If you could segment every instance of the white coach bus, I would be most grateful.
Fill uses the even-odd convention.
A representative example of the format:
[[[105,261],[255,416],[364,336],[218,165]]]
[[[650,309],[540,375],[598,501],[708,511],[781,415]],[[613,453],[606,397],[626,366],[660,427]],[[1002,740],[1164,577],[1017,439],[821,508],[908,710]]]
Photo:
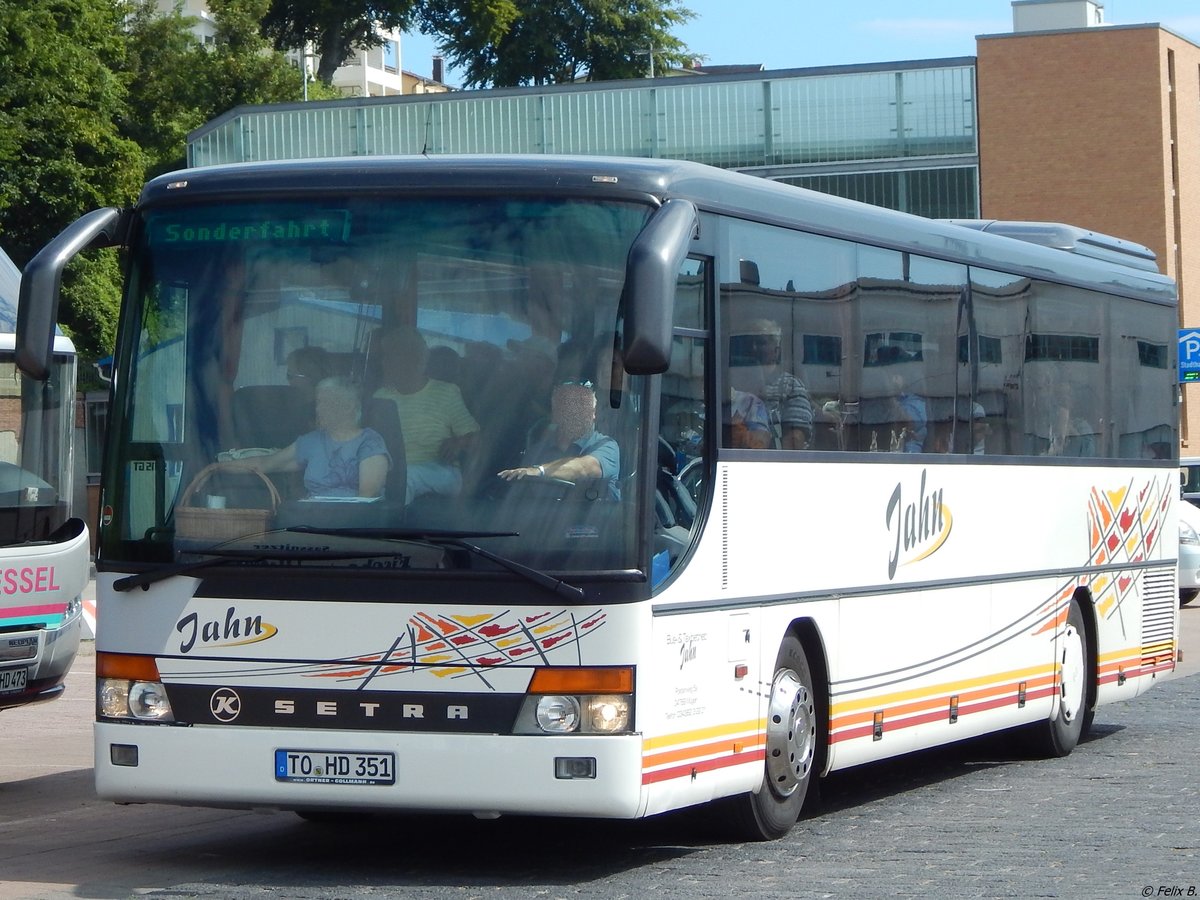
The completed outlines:
[[[1176,664],[1177,294],[1147,249],[1072,228],[934,222],[689,163],[596,158],[459,157],[326,159],[184,170],[152,180],[133,209],[96,211],[72,226],[30,264],[30,321],[53,322],[58,267],[79,247],[119,244],[129,259],[102,490],[98,586],[96,788],[112,801],[283,808],[311,817],[360,809],[635,818],[718,801],[736,830],[762,840],[788,831],[816,780],[830,771],[1010,728],[1047,755],[1068,755],[1101,704],[1135,697]]]
[[[0,711],[60,697],[65,679],[77,653],[83,627],[82,593],[90,571],[89,533],[82,520],[72,514],[74,462],[73,449],[76,372],[76,352],[68,337],[51,332],[44,377],[35,380],[20,374],[15,363],[17,311],[20,272],[5,253],[0,250]]]

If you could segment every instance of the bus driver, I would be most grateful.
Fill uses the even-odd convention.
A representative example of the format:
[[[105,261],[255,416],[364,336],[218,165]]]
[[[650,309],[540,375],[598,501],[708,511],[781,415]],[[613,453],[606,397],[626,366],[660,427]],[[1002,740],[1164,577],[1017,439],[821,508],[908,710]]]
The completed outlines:
[[[551,397],[551,420],[543,436],[526,449],[524,458],[534,464],[500,471],[497,476],[509,481],[538,477],[551,477],[569,481],[585,479],[603,479],[607,481],[611,500],[620,500],[620,490],[617,482],[620,465],[619,448],[615,440],[595,430],[596,396],[590,382],[566,383],[556,386]]]

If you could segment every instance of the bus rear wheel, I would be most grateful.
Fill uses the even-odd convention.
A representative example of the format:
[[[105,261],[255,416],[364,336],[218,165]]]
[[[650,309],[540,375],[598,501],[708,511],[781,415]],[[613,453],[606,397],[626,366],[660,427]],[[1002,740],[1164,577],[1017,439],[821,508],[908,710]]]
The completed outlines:
[[[1090,724],[1094,689],[1083,614],[1077,599],[1072,599],[1055,661],[1059,686],[1059,701],[1056,715],[1045,722],[1037,723],[1030,732],[1036,752],[1048,757],[1065,757],[1071,753]]]
[[[766,758],[763,782],[758,791],[731,799],[733,823],[742,837],[751,840],[773,840],[786,834],[797,821],[811,785],[817,745],[817,714],[813,680],[807,658],[800,641],[790,634],[782,643],[777,659],[768,699],[766,738]]]

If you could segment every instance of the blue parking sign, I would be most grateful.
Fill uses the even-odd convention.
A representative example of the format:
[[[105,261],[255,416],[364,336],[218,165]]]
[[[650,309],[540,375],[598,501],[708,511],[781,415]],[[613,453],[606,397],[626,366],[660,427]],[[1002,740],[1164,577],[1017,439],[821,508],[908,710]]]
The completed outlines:
[[[1200,329],[1179,329],[1178,334],[1178,353],[1179,383],[1200,382]]]

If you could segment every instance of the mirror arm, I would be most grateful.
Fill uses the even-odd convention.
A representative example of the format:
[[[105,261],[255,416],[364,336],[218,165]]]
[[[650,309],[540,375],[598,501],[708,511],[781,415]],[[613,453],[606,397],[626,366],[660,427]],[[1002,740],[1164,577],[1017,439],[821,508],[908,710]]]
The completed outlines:
[[[125,218],[121,210],[109,207],[92,211],[79,218],[45,246],[27,263],[21,277],[16,340],[16,364],[22,372],[35,380],[44,381],[48,376],[58,311],[62,274],[69,261],[86,248],[112,246],[118,243]]]

